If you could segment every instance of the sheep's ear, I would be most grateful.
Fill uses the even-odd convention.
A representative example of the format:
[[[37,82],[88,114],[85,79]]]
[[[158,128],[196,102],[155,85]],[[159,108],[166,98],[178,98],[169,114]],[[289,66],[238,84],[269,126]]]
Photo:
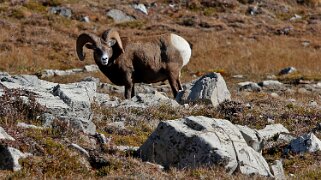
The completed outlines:
[[[109,40],[107,43],[108,46],[111,47],[115,45],[116,44],[116,40],[112,39],[113,40]]]
[[[95,49],[97,47],[95,45],[91,44],[86,44],[85,47],[89,49]]]

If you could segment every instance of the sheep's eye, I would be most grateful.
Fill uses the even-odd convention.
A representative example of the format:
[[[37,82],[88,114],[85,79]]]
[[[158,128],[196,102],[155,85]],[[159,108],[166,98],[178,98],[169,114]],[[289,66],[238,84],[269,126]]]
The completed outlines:
[[[93,50],[97,48],[95,45],[90,44],[86,44],[85,47],[89,49],[93,49]]]

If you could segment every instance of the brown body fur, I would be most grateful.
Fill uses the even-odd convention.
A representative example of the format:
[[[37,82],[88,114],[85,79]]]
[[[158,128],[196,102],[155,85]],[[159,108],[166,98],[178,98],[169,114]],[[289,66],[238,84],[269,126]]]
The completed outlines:
[[[176,97],[178,91],[182,89],[181,84],[179,79],[180,71],[183,66],[183,60],[178,50],[172,45],[170,33],[161,35],[137,39],[124,38],[120,40],[118,33],[109,38],[108,33],[102,35],[102,39],[104,43],[100,43],[97,36],[91,34],[82,35],[78,36],[85,36],[79,39],[79,43],[77,39],[77,50],[80,60],[84,59],[82,48],[87,42],[91,43],[95,46],[85,46],[94,50],[94,59],[100,70],[115,84],[121,86],[125,86],[125,98],[130,98],[135,95],[134,86],[135,83],[153,83],[168,80],[172,90],[174,97]],[[104,65],[101,60],[99,53],[100,49],[107,51],[111,51],[112,56],[110,58],[107,65]],[[107,42],[111,39],[116,37],[119,38],[116,45],[108,47],[101,45]],[[81,42],[81,40],[87,38],[87,40]],[[117,32],[113,31],[110,34]],[[91,48],[93,47],[99,47],[97,48]]]
[[[151,37],[144,39],[134,40],[126,40],[130,42],[125,44],[124,53],[118,57],[113,59],[113,63],[107,66],[108,67],[102,65],[96,61],[101,71],[115,84],[121,86],[125,86],[126,89],[132,89],[131,94],[125,94],[126,98],[130,97],[134,95],[134,83],[153,83],[168,80],[175,85],[171,86],[175,97],[177,93],[181,88],[179,80],[178,80],[183,61],[178,51],[174,48],[170,42],[170,34],[160,36],[155,37]]]

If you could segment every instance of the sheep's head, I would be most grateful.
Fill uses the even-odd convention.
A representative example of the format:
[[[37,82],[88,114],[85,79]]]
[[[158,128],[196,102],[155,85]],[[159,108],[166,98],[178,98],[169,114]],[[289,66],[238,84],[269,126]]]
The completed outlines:
[[[93,51],[94,58],[96,62],[102,65],[108,65],[110,59],[113,57],[117,58],[120,54],[124,52],[121,40],[119,35],[117,31],[112,29],[106,31],[99,37],[93,34],[87,33],[82,33],[77,39],[76,47],[78,56],[81,61],[85,59],[85,55],[83,51],[83,46],[84,46],[89,49],[92,49]]]

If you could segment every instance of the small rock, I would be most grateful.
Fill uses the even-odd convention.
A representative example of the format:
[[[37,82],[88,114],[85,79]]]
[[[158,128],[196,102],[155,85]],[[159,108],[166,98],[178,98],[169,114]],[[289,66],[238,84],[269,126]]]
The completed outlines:
[[[280,82],[276,80],[264,80],[266,81],[259,82],[258,85],[264,88],[271,89],[278,89],[283,86],[283,83]]]
[[[89,23],[90,21],[89,17],[87,16],[85,16],[81,18],[80,21],[83,22]]]
[[[284,75],[293,73],[297,71],[297,69],[293,67],[289,67],[282,69],[279,73],[279,75]]]
[[[50,113],[44,113],[37,118],[42,122],[42,126],[44,127],[51,128],[53,123],[55,119],[57,119],[55,116]]]
[[[275,137],[275,136],[283,133],[287,133],[287,134],[289,133],[288,129],[287,129],[281,124],[270,124],[272,125],[267,125],[264,129],[258,130],[258,132],[263,139],[268,140],[271,138]]]
[[[266,79],[271,80],[276,80],[277,78],[277,76],[273,75],[268,75],[267,74]]]
[[[309,91],[307,89],[303,88],[299,88],[298,91],[299,94],[309,94]]]
[[[247,13],[253,16],[259,14],[263,13],[262,12],[262,9],[260,7],[256,6],[249,6],[247,10]]]
[[[285,93],[293,95],[296,91],[292,89],[287,89],[286,88]],[[293,98],[292,97],[292,99],[293,99]]]
[[[276,30],[275,34],[278,35],[289,35],[290,33],[291,32],[292,32],[294,28],[290,26],[286,26],[288,27],[284,27]]]
[[[145,163],[151,166],[155,167],[160,170],[164,170],[164,166],[161,166],[161,165],[149,162],[147,162]]]
[[[292,140],[289,147],[292,152],[297,153],[303,153],[308,152],[312,153],[313,152],[320,151],[321,149],[321,142],[313,133],[309,133],[301,136],[296,139]]]
[[[267,121],[269,124],[274,124],[275,122],[275,120],[270,118],[268,118]]]
[[[246,107],[249,109],[253,108],[251,107],[253,106],[249,103],[246,103],[245,106]]]
[[[242,75],[233,75],[232,77],[236,79],[243,79],[245,77]]]
[[[6,132],[1,126],[0,129],[0,140],[8,140],[15,141],[15,139],[13,137],[6,133]]]
[[[135,18],[131,16],[128,15],[122,11],[117,9],[112,9],[107,12],[107,16],[112,18],[116,23],[119,23],[131,21],[135,20]]]
[[[17,125],[17,127],[28,129],[43,129],[43,127],[41,127],[29,124],[23,122],[19,122]]]
[[[117,146],[115,147],[117,150],[125,152],[130,151],[136,152],[139,148],[140,147],[132,146],[124,146],[120,145],[122,146]]]
[[[19,163],[19,159],[23,158],[27,158],[27,157],[32,155],[28,153],[23,153],[17,149],[10,147],[5,147],[1,145],[0,146],[0,155],[1,153],[0,160],[0,170],[10,170],[17,171],[21,170],[22,167],[21,166]]]
[[[293,139],[294,141],[295,137],[289,134],[280,134],[277,140],[278,141],[285,142],[286,143],[290,143]]]
[[[309,102],[309,106],[314,107],[318,107],[318,103],[315,101],[313,100]]]
[[[276,93],[274,92],[270,94],[271,96],[271,97],[275,98],[279,98],[280,96]]]
[[[3,89],[0,89],[0,97],[2,97],[5,93]]]
[[[108,124],[108,126],[109,126],[120,129],[125,129],[125,125],[124,121],[119,121],[117,122],[113,122]]]
[[[294,15],[294,16],[290,18],[290,21],[295,21],[303,18],[301,17],[303,16],[301,16],[297,14]]]
[[[96,133],[95,136],[98,140],[99,143],[103,144],[107,144],[110,140],[111,139],[107,139],[105,135],[101,133]]]
[[[135,4],[134,3],[133,8],[145,14],[146,15],[148,15],[148,11],[145,5],[140,3],[141,4]]]
[[[292,103],[296,102],[296,99],[292,98],[290,99],[289,99],[286,101]]]
[[[70,143],[70,147],[71,147],[75,149],[80,152],[80,153],[84,155],[88,158],[90,157],[90,156],[87,150],[86,150],[80,146],[76,144],[72,143],[71,145]]]
[[[283,167],[282,162],[281,160],[275,160],[274,164],[271,167],[272,171],[274,175],[275,180],[286,180],[286,178]]]
[[[72,13],[71,9],[65,7],[61,7],[57,6],[58,7],[51,7],[49,10],[49,12],[53,14],[57,14],[63,16],[67,18],[71,18],[72,14]]]
[[[97,65],[95,64],[91,64],[93,65],[86,65],[83,69],[83,71],[88,72],[94,72],[99,71],[99,69]]]
[[[240,82],[239,84],[238,82],[239,90],[241,91],[245,91],[243,90],[250,91],[254,91],[258,92],[261,91],[262,88],[256,83],[252,82]]]
[[[301,44],[305,47],[307,47],[311,44],[310,41],[305,40],[305,42],[304,40]]]

